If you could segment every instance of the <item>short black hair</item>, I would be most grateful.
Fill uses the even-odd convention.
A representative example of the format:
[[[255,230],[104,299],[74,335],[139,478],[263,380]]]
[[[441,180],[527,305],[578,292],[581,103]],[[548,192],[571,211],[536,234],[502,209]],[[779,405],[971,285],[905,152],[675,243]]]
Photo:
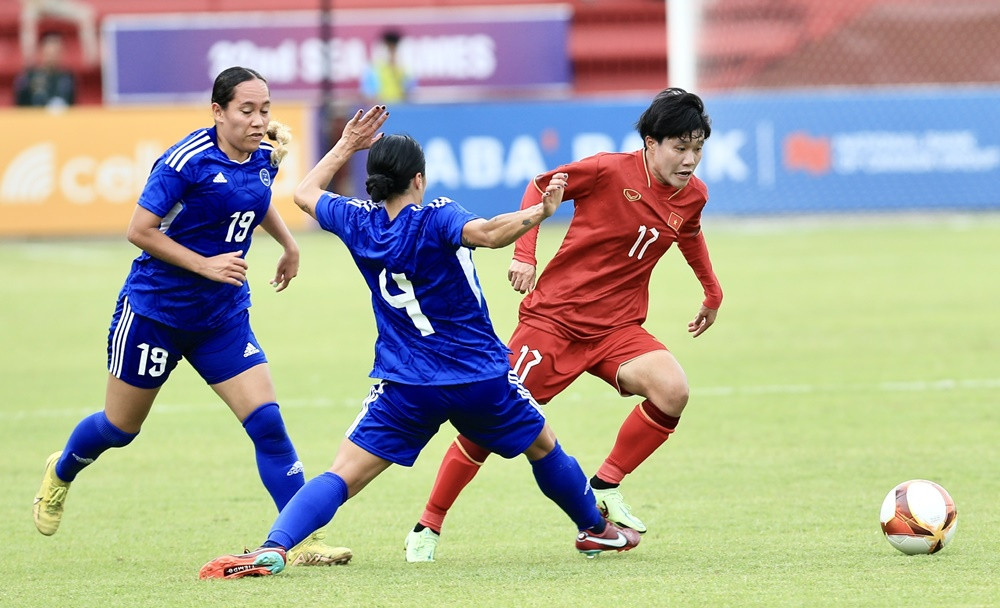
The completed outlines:
[[[660,92],[637,120],[635,127],[644,140],[648,136],[659,142],[666,138],[686,138],[702,136],[706,139],[711,135],[711,121],[704,108],[704,104],[699,96],[679,88],[667,88]]]
[[[382,40],[385,44],[393,46],[398,45],[402,37],[401,33],[399,31],[392,29],[386,30],[382,33]]]

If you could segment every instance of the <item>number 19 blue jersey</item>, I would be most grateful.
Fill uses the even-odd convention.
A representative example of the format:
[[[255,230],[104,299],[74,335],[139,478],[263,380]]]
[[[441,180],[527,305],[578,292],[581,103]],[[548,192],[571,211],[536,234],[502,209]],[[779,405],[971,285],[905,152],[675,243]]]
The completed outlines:
[[[462,229],[467,222],[478,217],[448,198],[439,198],[424,206],[409,205],[390,221],[384,205],[325,193],[316,204],[315,213],[321,227],[339,236],[348,248],[370,289],[378,333],[372,377],[414,385],[439,385],[462,384],[506,375],[510,368],[507,347],[495,334],[473,263],[471,250],[461,244]]]
[[[264,143],[242,163],[231,160],[218,148],[216,128],[194,131],[165,152],[155,163],[138,202],[140,206],[163,218],[159,229],[176,242],[206,257],[242,250],[244,258],[251,244],[253,231],[263,220],[271,202],[271,185],[278,169],[270,163],[271,145]],[[249,286],[245,283],[239,287],[214,281],[158,259],[144,252],[134,260],[120,296],[127,296],[134,312],[172,327],[195,330],[216,327],[250,306]]]

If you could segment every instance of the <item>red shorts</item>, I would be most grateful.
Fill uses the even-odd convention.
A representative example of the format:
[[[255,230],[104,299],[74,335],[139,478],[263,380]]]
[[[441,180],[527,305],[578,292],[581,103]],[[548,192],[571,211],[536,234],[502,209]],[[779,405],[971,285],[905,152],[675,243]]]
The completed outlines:
[[[509,340],[511,366],[518,375],[522,383],[539,403],[544,404],[561,392],[583,373],[587,372],[607,382],[623,396],[630,396],[618,387],[618,371],[622,365],[646,353],[661,350],[668,350],[661,342],[640,326],[627,326],[601,339],[586,341],[569,339],[520,322]]]

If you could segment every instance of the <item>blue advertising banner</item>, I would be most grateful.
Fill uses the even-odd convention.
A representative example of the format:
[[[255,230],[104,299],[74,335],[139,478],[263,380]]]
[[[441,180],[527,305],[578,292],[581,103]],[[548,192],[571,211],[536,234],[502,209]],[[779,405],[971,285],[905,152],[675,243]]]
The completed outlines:
[[[332,86],[343,97],[357,94],[360,76],[380,49],[380,34],[391,27],[402,35],[397,55],[401,64],[417,79],[419,96],[449,101],[457,95],[522,92],[569,91],[571,76],[567,51],[570,10],[565,4],[510,7],[332,11],[331,39],[323,41],[319,11],[108,16],[101,25],[108,58],[102,65],[105,103],[153,103],[206,100],[216,74],[235,64],[256,69],[268,79],[273,98],[319,101],[327,64]]]
[[[858,211],[1000,209],[1000,88],[959,90],[897,90],[873,92],[743,94],[706,96],[706,107],[713,120],[713,131],[696,174],[709,185],[710,203],[706,213],[745,214]],[[427,158],[428,196],[447,195],[485,216],[516,208],[527,182],[537,173],[599,151],[632,151],[642,146],[633,125],[650,100],[645,98],[628,100],[436,105],[403,105],[392,108],[386,131],[408,133],[422,142]]]

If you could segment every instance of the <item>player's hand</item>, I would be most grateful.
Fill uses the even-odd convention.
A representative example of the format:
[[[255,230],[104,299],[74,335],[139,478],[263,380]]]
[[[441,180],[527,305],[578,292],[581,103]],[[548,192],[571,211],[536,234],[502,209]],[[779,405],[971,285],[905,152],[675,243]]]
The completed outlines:
[[[389,116],[385,105],[375,105],[366,112],[360,108],[355,114],[345,125],[341,139],[347,144],[350,150],[356,151],[370,148],[373,143],[382,137],[385,133],[377,133]]]
[[[542,197],[542,202],[544,209],[544,217],[551,217],[558,208],[563,199],[564,190],[568,182],[568,174],[564,173],[554,173]]]
[[[246,274],[248,266],[246,260],[241,257],[243,250],[216,255],[205,259],[205,266],[199,274],[211,280],[237,286],[242,285],[246,280]]]
[[[688,325],[688,330],[692,337],[697,337],[703,333],[714,324],[717,316],[718,310],[708,308],[702,305],[696,316]]]
[[[533,290],[535,285],[536,271],[535,265],[528,264],[517,260],[512,260],[508,272],[508,279],[514,289],[520,293],[524,294]]]
[[[292,279],[297,275],[299,267],[299,253],[297,249],[293,251],[286,250],[279,260],[274,278],[270,283],[275,288],[275,292],[281,292],[287,287]]]

